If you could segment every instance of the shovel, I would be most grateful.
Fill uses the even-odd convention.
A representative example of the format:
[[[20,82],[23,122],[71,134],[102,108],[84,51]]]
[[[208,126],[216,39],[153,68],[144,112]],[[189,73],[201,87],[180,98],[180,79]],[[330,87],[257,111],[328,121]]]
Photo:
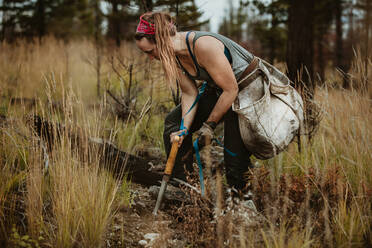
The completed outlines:
[[[157,212],[161,204],[166,188],[171,176],[173,169],[178,149],[179,136],[176,136],[173,141],[171,149],[166,165],[164,173],[162,180],[160,189],[156,203],[155,207],[153,211],[153,215],[157,216]]]

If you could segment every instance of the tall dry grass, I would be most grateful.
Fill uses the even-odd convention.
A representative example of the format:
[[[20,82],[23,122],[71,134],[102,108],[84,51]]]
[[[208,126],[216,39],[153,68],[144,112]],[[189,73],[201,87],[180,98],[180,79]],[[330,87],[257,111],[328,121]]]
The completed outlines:
[[[101,148],[90,143],[90,137],[99,137],[114,142],[120,128],[125,129],[125,124],[119,128],[117,121],[110,119],[107,113],[107,101],[102,101],[94,96],[95,73],[89,62],[90,58],[94,59],[94,50],[92,44],[86,41],[65,44],[51,38],[41,46],[37,43],[33,44],[20,42],[16,45],[1,44],[0,85],[0,133],[1,137],[0,156],[1,165],[0,186],[0,246],[19,247],[26,245],[30,247],[103,247],[113,218],[120,204],[129,204],[127,184],[127,180],[119,181],[101,167]],[[33,114],[39,115],[51,124],[50,135],[54,137],[50,145],[32,131]]]

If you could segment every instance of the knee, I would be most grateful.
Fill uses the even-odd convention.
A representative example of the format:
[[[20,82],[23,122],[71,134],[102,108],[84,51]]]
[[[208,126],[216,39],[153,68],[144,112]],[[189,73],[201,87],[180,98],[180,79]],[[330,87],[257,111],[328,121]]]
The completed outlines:
[[[164,121],[164,125],[163,138],[165,144],[168,145],[169,142],[170,144],[170,134],[179,130],[179,125],[178,121],[174,118],[174,116],[171,111],[166,117]]]
[[[179,125],[174,119],[171,114],[168,114],[165,119],[164,122],[164,130],[163,134],[169,136],[170,134],[171,133],[177,130]]]
[[[170,134],[170,133],[178,130],[179,128],[180,123],[180,119],[178,115],[178,108],[176,108],[166,115],[164,122],[164,133],[166,133]]]
[[[169,126],[174,125],[175,121],[174,120],[173,113],[171,112],[167,114],[164,120],[164,124],[165,130],[167,126]]]

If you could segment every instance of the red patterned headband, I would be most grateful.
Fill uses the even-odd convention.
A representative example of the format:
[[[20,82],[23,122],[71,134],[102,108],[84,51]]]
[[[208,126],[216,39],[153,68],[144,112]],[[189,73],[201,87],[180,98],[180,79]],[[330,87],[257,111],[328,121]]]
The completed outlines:
[[[155,34],[155,25],[151,23],[150,23],[143,19],[143,14],[140,18],[140,21],[137,27],[137,28],[136,32],[139,33],[147,34],[151,35]]]

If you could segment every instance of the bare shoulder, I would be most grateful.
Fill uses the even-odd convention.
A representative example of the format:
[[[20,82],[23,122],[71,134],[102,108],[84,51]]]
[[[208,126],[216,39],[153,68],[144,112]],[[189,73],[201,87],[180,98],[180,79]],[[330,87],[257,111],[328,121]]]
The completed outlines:
[[[221,51],[224,47],[223,43],[221,41],[214,37],[206,35],[207,36],[203,36],[197,39],[195,43],[195,48],[194,48],[196,52],[212,52]]]
[[[194,51],[198,61],[202,65],[209,62],[212,60],[218,59],[220,56],[224,58],[224,44],[219,40],[214,37],[210,36],[203,36],[198,39],[195,43]]]

